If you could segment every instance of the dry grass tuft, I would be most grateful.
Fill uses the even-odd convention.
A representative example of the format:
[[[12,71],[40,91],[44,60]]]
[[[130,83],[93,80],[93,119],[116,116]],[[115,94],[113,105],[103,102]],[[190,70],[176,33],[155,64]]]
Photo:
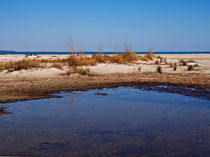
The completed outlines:
[[[97,63],[95,59],[87,57],[81,57],[83,56],[78,57],[80,56],[71,55],[67,60],[68,66],[72,67],[73,65],[73,67],[82,66],[90,66],[88,65],[93,66],[97,64]]]
[[[111,63],[124,64],[133,63],[133,62],[138,60],[138,55],[134,53],[130,52],[127,52],[123,54],[113,55],[112,56],[100,54],[95,54],[91,57],[80,57],[73,55],[72,55],[67,59],[68,65],[68,66],[72,67],[73,65],[74,67],[81,66],[93,66],[100,63]]]
[[[174,63],[173,67],[173,71],[176,71],[177,69],[177,63]]]
[[[142,70],[140,66],[138,68],[139,73],[140,71],[141,73],[141,69]]]
[[[155,56],[151,50],[148,52],[149,53],[143,56],[140,56],[139,59],[143,61],[148,61],[151,60],[152,62]]]
[[[182,66],[187,66],[187,61],[186,61],[182,59],[179,61],[179,64]]]
[[[95,76],[96,74],[90,72],[90,70],[86,68],[82,68],[73,67],[69,68],[70,69],[66,72],[67,73],[61,74],[65,76],[66,75],[70,76],[70,75],[74,74],[78,74],[91,76]]]
[[[92,59],[93,59],[98,63],[107,63],[109,60],[109,56],[105,55],[95,54],[93,54]]]
[[[134,61],[138,60],[138,58],[139,58],[137,54],[132,52],[127,52],[123,54],[121,54],[124,61],[130,63]]]
[[[189,71],[190,71],[194,70],[194,66],[190,65],[189,65],[187,69]]]
[[[155,64],[158,65],[159,63],[158,59],[157,61],[156,59]]]
[[[22,70],[25,69],[25,70],[35,68],[40,68],[42,67],[40,63],[40,61],[36,60],[23,60],[21,61],[11,61],[4,63],[0,63],[0,71],[4,70],[8,70],[9,72]]]
[[[138,60],[138,55],[134,53],[130,52],[125,52],[127,53],[109,56],[109,55],[96,54],[91,57],[83,56],[71,55],[66,59],[55,59],[57,60],[44,59],[38,60],[40,59],[35,59],[31,60],[27,59],[20,61],[11,61],[3,63],[4,62],[0,63],[0,71],[7,70],[10,72],[14,71],[31,69],[34,68],[41,68],[54,67],[62,70],[63,68],[63,66],[75,67],[82,66],[93,66],[99,63],[110,63],[125,64],[132,63],[137,60]]]
[[[156,68],[156,72],[162,74],[162,70],[161,66],[159,66]]]
[[[152,51],[149,51],[147,55],[146,56],[147,59],[149,60],[153,60],[155,56],[154,55]]]
[[[59,63],[52,63],[54,64],[50,67],[56,68],[62,70],[63,70],[63,64]]]

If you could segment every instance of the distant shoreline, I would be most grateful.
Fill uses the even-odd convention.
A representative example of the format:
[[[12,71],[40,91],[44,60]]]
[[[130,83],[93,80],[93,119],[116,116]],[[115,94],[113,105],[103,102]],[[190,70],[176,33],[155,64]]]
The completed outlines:
[[[72,52],[52,52],[42,51],[44,52],[40,51],[21,51],[23,52],[15,51],[0,51],[0,55],[15,54],[13,55],[18,54],[16,55],[21,54],[26,54],[41,55],[51,55],[53,54],[58,55],[62,55],[67,54],[65,55],[72,54]],[[201,52],[197,52],[199,51],[193,52],[194,51],[190,52],[184,51],[183,52],[179,51],[180,52],[154,52],[154,54],[210,54],[210,50],[208,53],[207,51]],[[82,54],[96,54],[99,52],[86,51],[88,52],[82,52]],[[103,52],[103,54],[118,54],[115,52]],[[146,54],[149,52],[136,52],[134,53],[141,54]],[[80,52],[76,52],[78,53],[73,53],[76,54],[80,54]],[[120,54],[125,52],[118,52]]]

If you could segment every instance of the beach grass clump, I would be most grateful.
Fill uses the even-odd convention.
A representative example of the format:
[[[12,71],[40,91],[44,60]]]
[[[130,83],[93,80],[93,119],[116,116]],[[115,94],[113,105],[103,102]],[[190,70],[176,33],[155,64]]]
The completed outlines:
[[[183,66],[187,66],[187,61],[186,61],[183,59],[182,58],[179,62],[180,65]]]
[[[67,60],[68,66],[72,67],[83,66],[93,66],[97,64],[96,60],[92,58],[88,57],[81,57],[74,55],[70,55],[72,56],[69,56]]]
[[[119,55],[114,55],[110,57],[109,56],[109,60],[108,63],[112,63],[121,64],[126,64],[126,63],[123,58],[121,54]]]
[[[141,69],[142,70],[140,66],[138,68],[139,73],[140,71],[141,73]]]
[[[83,68],[79,67],[81,68],[76,67],[73,67],[69,68],[67,72],[61,75],[65,76],[65,75],[69,76],[73,74],[77,74],[90,76],[94,76],[95,74],[91,72],[88,68]]]
[[[173,68],[173,63],[169,63],[169,67],[172,68]]]
[[[93,54],[92,59],[96,61],[98,63],[107,63],[109,60],[109,56],[100,54]]]
[[[53,63],[51,67],[53,68],[57,68],[58,69],[63,70],[63,64],[59,63]]]
[[[123,54],[112,55],[112,56],[100,54],[95,54],[91,57],[80,57],[73,55],[72,55],[67,59],[68,65],[68,66],[72,67],[73,65],[74,67],[81,66],[93,66],[102,63],[111,63],[124,64],[133,63],[133,62],[138,60],[139,59],[137,54],[132,52],[127,52]]]
[[[144,61],[148,61],[151,60],[152,62],[155,57],[154,53],[150,50],[146,55],[142,56],[139,57],[140,60]]]
[[[110,63],[125,64],[134,63],[135,60],[136,62],[139,58],[137,54],[132,52],[127,52],[123,54],[110,55],[96,54],[91,57],[85,56],[71,55],[66,59],[26,59],[19,61],[0,62],[0,71],[7,70],[10,72],[14,71],[25,70],[35,68],[43,68],[52,67],[57,68],[62,70],[63,68],[63,66],[73,67],[86,66],[92,66],[96,65],[100,63]]]
[[[159,66],[156,68],[156,72],[162,74],[162,70],[161,66]]]
[[[149,60],[153,60],[155,56],[154,55],[153,51],[149,51],[147,55],[146,56],[147,59]]]
[[[192,63],[196,63],[194,60],[190,59],[186,62]]]
[[[42,67],[40,63],[40,61],[36,60],[23,60],[19,61],[10,61],[5,63],[1,63],[0,65],[0,69],[1,71],[4,70],[8,70],[10,72],[14,71],[25,70],[35,68],[40,68]]]
[[[124,61],[128,63],[130,63],[134,61],[138,60],[138,55],[136,53],[130,52],[124,52],[126,53],[122,54],[121,53],[123,60]],[[120,55],[119,54],[119,56],[120,56]]]
[[[190,65],[189,65],[187,69],[187,71],[190,71],[194,70],[194,66]]]
[[[177,63],[174,63],[173,67],[173,71],[176,71],[177,69]]]
[[[124,64],[134,63],[135,60],[136,62],[139,58],[137,54],[132,52],[126,52],[123,54],[119,54],[111,56],[109,56],[108,61],[107,63],[111,63]]]
[[[68,64],[67,63],[67,59],[40,59],[40,61],[39,59],[40,63],[44,64],[49,63],[53,63],[51,64],[56,63],[62,63],[64,65]]]
[[[156,59],[155,64],[158,65],[159,63],[158,59],[157,61]]]

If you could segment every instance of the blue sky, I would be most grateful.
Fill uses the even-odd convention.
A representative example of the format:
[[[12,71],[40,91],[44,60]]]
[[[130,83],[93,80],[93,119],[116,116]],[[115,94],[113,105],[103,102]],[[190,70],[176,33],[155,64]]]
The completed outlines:
[[[68,39],[71,37],[81,44],[84,50],[91,51],[97,50],[98,43],[103,43],[104,51],[112,51],[116,46],[122,51],[125,43],[131,44],[134,51],[147,51],[149,47],[153,47],[154,51],[210,51],[210,0],[0,0],[0,49],[5,49],[21,51],[66,51],[68,48]]]

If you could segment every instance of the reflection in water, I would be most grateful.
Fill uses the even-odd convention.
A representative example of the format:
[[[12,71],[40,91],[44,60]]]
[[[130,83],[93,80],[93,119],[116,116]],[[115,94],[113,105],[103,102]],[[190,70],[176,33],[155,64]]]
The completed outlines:
[[[4,109],[8,108],[4,106],[0,106],[0,116],[3,115],[11,114],[12,113],[8,112]]]
[[[93,94],[96,94],[94,95],[106,96],[109,94],[101,92],[97,92]]]
[[[165,86],[161,85],[157,86],[147,86],[141,85],[139,86],[135,86],[135,88],[140,89],[151,91],[165,92],[177,94],[181,94],[187,96],[195,97],[201,99],[205,99],[210,100],[210,89],[200,89],[190,88],[175,86],[167,86],[169,85]]]
[[[77,92],[69,92],[70,96],[70,106],[74,107],[72,106],[76,105],[77,100],[77,96],[78,98],[80,94],[80,91],[75,91]]]
[[[59,157],[78,156],[118,156],[173,157],[210,157],[210,107],[208,99],[199,99],[192,97],[164,92],[159,92],[159,87],[129,88],[105,89],[100,91],[100,93],[106,93],[106,96],[94,95],[100,90],[95,90],[80,92],[57,94],[63,98],[56,98],[36,100],[7,104],[9,111],[15,113],[10,115],[0,117],[0,156],[55,156]],[[171,87],[167,90],[173,91],[176,90]]]

